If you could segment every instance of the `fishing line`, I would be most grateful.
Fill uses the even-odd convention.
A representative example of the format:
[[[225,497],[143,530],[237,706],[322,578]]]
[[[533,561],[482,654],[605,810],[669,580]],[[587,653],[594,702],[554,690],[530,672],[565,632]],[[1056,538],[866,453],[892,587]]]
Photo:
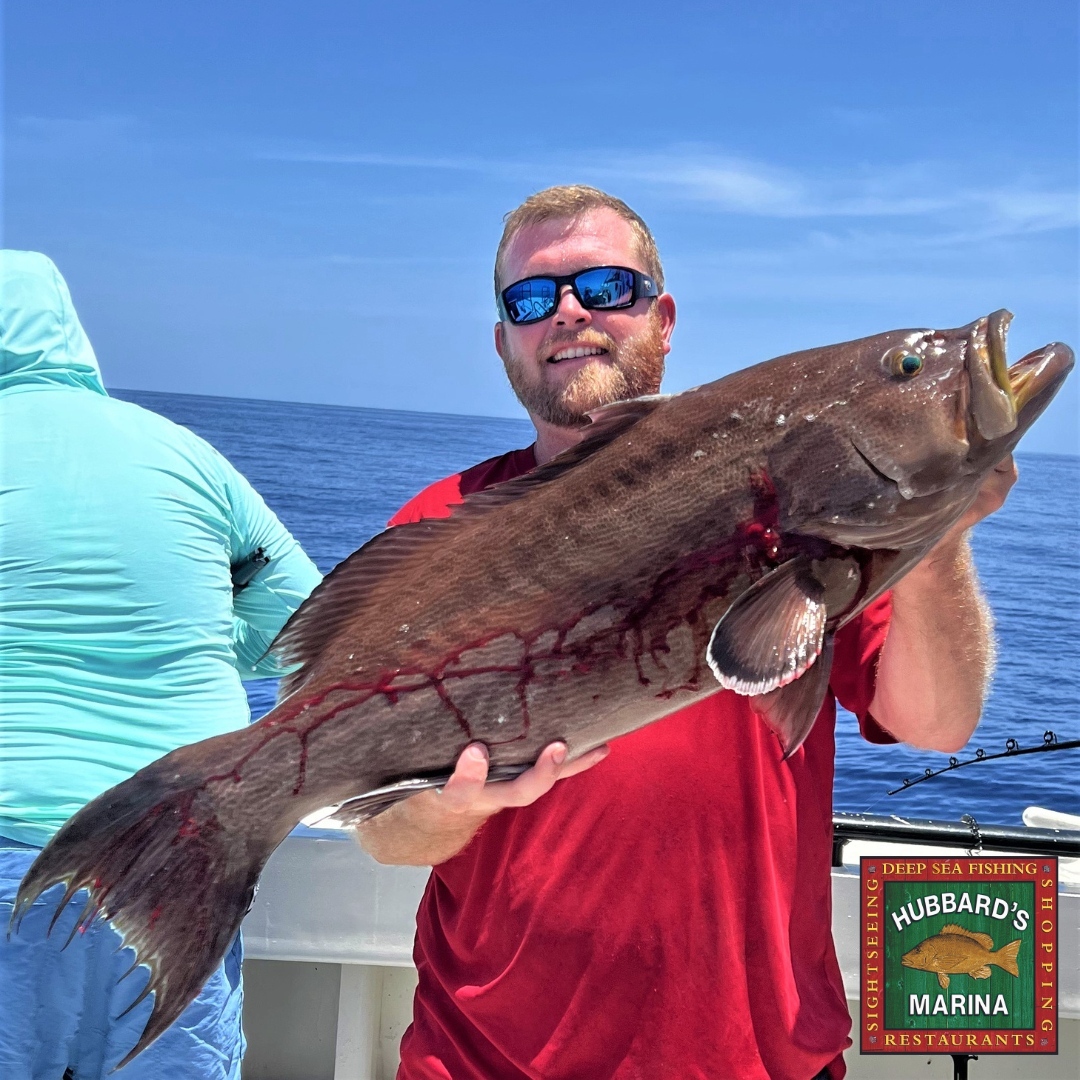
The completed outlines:
[[[987,754],[984,749],[978,748],[975,752],[975,756],[965,761],[961,761],[955,756],[950,757],[948,765],[935,770],[927,767],[921,776],[904,779],[900,787],[890,790],[886,794],[890,796],[895,795],[925,781],[970,765],[1010,757],[1017,757],[1030,754],[1062,751],[1080,748],[1080,739],[1068,740],[1061,743],[1052,729],[1044,732],[1042,744],[1030,747],[1021,747],[1015,738],[1006,739],[1006,750],[993,754]]]

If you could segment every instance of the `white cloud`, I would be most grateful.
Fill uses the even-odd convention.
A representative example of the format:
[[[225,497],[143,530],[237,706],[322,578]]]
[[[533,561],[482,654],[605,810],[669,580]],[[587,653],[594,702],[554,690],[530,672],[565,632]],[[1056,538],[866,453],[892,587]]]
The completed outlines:
[[[997,188],[969,184],[953,165],[926,161],[841,172],[824,169],[798,169],[718,154],[703,147],[677,147],[670,150],[633,153],[614,151],[592,155],[596,165],[556,158],[540,161],[471,157],[336,152],[313,149],[268,149],[255,154],[259,160],[315,164],[469,172],[501,178],[527,177],[535,183],[570,172],[584,180],[604,184],[634,182],[666,195],[724,213],[782,219],[926,219],[939,227],[947,219],[957,236],[996,236],[1072,228],[1079,222],[1077,192],[1024,178],[1008,179]]]
[[[923,234],[928,241],[961,243],[1075,228],[1080,220],[1077,190],[1031,174],[1010,173],[1000,165],[923,161],[839,170],[819,167],[800,168],[721,153],[710,147],[690,144],[642,152],[615,150],[593,152],[590,164],[558,154],[545,159],[486,158],[473,155],[417,155],[289,143],[272,145],[233,140],[177,141],[160,139],[134,116],[106,114],[83,118],[28,116],[14,118],[9,149],[13,158],[72,159],[165,149],[183,157],[230,157],[239,152],[258,162],[353,168],[447,171],[528,183],[532,188],[573,177],[607,187],[639,186],[659,197],[724,214],[771,219],[804,221],[821,235],[832,234],[836,243],[845,243],[844,230],[860,226],[881,229],[901,220],[909,243]],[[972,175],[1000,177],[993,186],[971,181]]]
[[[506,168],[505,164],[473,158],[435,157],[373,153],[328,152],[298,149],[294,150],[269,150],[256,152],[254,156],[259,160],[317,164],[351,165],[431,170],[442,170],[491,172]]]
[[[997,220],[1019,232],[1032,232],[1052,229],[1076,227],[1080,218],[1080,197],[1076,191],[1063,191],[1013,190],[1005,189],[986,193],[984,197],[987,206]]]
[[[638,180],[649,184],[676,189],[684,195],[728,211],[771,216],[786,216],[805,201],[804,185],[800,178],[782,170],[742,161],[661,154],[651,155],[629,155],[614,158],[610,165],[594,170],[599,175]]]
[[[904,166],[839,174],[825,170],[794,170],[759,163],[677,152],[665,155],[623,157],[605,172],[666,187],[685,198],[723,211],[772,217],[812,219],[921,218],[980,222],[979,232],[1005,233],[1041,231],[1076,227],[1079,218],[1077,192],[1017,181],[998,188],[970,187],[953,169],[930,162],[914,162]]]

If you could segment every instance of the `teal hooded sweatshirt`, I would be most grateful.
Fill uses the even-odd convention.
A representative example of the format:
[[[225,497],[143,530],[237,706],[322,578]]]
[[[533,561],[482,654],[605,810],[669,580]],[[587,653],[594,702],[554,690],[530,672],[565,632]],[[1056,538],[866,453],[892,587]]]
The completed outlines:
[[[242,679],[282,674],[265,650],[287,619],[319,581],[319,572],[251,486],[217,451],[193,433],[151,412],[107,396],[93,350],[75,314],[66,284],[49,258],[35,252],[1,251],[0,256],[0,837],[41,846],[80,806],[175,747],[241,727],[250,720]],[[272,561],[234,598],[230,569],[261,546]]]

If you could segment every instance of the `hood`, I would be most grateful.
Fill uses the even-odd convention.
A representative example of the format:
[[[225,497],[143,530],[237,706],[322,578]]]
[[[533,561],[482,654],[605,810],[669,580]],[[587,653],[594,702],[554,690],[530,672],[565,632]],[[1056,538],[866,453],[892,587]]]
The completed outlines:
[[[75,312],[67,285],[52,261],[40,253],[0,249],[0,392],[17,386],[50,385],[82,388],[106,395],[96,357]]]

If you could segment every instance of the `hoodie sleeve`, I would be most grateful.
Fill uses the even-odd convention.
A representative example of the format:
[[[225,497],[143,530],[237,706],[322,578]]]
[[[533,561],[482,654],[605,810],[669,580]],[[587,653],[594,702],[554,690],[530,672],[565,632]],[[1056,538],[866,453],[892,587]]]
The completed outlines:
[[[234,598],[233,637],[237,666],[242,679],[280,676],[287,670],[266,654],[270,645],[288,619],[321,580],[320,572],[250,483],[230,466],[227,487],[232,513],[231,560],[234,566],[261,548],[269,561]]]

